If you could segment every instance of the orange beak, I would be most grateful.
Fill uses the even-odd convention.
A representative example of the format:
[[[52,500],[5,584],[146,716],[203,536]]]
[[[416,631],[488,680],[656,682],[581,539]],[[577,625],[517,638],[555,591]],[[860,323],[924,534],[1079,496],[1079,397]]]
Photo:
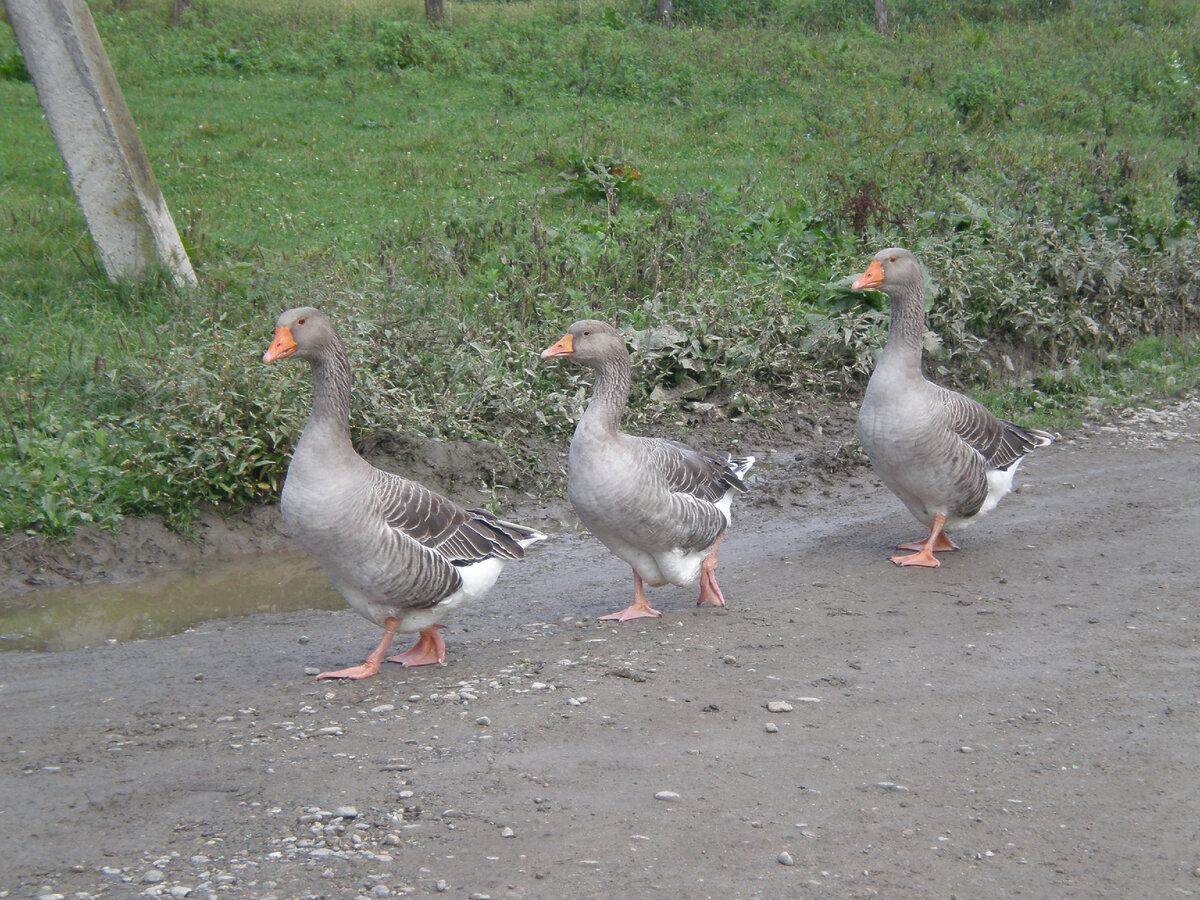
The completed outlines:
[[[541,358],[547,358],[568,356],[573,353],[573,335],[569,332],[557,342],[542,352]]]
[[[262,358],[267,363],[286,358],[294,353],[297,347],[289,328],[285,326],[277,326],[273,340]]]
[[[874,260],[870,264],[867,270],[853,283],[852,288],[856,290],[880,287],[885,281],[881,262]]]

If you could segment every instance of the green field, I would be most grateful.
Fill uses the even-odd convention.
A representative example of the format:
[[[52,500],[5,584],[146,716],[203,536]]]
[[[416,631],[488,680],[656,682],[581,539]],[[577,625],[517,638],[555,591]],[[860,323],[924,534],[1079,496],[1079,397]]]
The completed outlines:
[[[634,414],[671,429],[684,393],[734,414],[767,418],[815,396],[860,393],[887,320],[875,297],[849,293],[848,281],[882,245],[914,248],[931,275],[932,372],[1036,423],[1074,421],[1085,407],[1193,391],[1200,380],[1196,334],[1200,303],[1200,9],[1196,2],[1023,0],[892,2],[893,34],[875,34],[866,0],[701,0],[676,4],[677,28],[653,25],[651,3],[450,2],[444,27],[427,26],[418,3],[197,2],[173,25],[169,3],[103,0],[92,11],[201,284],[182,293],[163,280],[113,286],[104,276],[10,29],[0,30],[0,456],[0,535],[31,529],[52,534],[154,512],[185,528],[201,503],[251,504],[275,497],[308,403],[304,366],[264,367],[259,360],[279,311],[303,303],[320,304],[337,319],[356,369],[355,434],[382,427],[501,442],[537,486],[538,461],[521,449],[547,438],[565,442],[581,401],[582,374],[538,363],[537,353],[581,315],[605,317],[632,331],[638,369]]]

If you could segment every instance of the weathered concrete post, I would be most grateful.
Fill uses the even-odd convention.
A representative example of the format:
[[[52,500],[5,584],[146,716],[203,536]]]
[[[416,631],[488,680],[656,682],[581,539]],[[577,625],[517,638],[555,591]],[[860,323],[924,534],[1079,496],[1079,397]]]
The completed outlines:
[[[152,268],[165,267],[178,285],[196,284],[196,277],[156,181],[147,156],[85,0],[4,0],[4,5],[57,146],[109,278],[139,278]]]

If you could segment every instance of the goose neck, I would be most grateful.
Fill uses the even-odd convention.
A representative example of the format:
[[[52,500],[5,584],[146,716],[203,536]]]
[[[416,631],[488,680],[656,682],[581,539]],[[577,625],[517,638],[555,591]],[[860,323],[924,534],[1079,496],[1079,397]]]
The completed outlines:
[[[349,441],[349,418],[351,387],[351,371],[346,353],[340,344],[335,344],[329,352],[312,361],[313,381],[313,403],[309,421],[310,426],[316,424],[334,432]]]
[[[631,383],[630,366],[627,359],[610,359],[604,361],[598,368],[591,398],[580,424],[586,423],[592,427],[598,427],[613,433],[617,432],[628,401]]]
[[[906,288],[890,294],[890,317],[887,350],[915,356],[919,359],[923,344],[925,324],[924,291],[919,288]]]

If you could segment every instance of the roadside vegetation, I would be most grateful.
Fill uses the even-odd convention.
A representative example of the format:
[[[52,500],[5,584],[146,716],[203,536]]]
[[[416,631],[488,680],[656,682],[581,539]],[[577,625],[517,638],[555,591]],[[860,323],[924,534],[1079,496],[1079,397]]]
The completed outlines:
[[[529,489],[558,482],[539,468],[536,447],[547,439],[565,442],[584,397],[584,376],[536,357],[576,317],[604,317],[629,330],[639,372],[630,414],[669,430],[702,406],[711,417],[772,419],[816,398],[858,396],[887,326],[880,297],[847,288],[879,247],[905,244],[918,254],[932,279],[928,368],[940,380],[974,389],[996,408],[1039,424],[1071,424],[1098,407],[1194,392],[1200,379],[1200,7],[1166,0],[892,1],[892,35],[875,34],[867,0],[678,0],[674,29],[655,26],[651,3],[452,2],[443,28],[427,26],[419,3],[198,0],[175,25],[163,0],[99,0],[91,9],[201,284],[184,293],[165,280],[113,285],[105,279],[10,30],[0,29],[0,516],[0,533],[66,534],[79,525],[154,513],[185,529],[203,503],[241,505],[274,499],[308,406],[307,370],[260,363],[277,314],[292,305],[321,304],[337,321],[356,370],[353,421],[358,437],[382,427],[499,442],[528,474]]]

